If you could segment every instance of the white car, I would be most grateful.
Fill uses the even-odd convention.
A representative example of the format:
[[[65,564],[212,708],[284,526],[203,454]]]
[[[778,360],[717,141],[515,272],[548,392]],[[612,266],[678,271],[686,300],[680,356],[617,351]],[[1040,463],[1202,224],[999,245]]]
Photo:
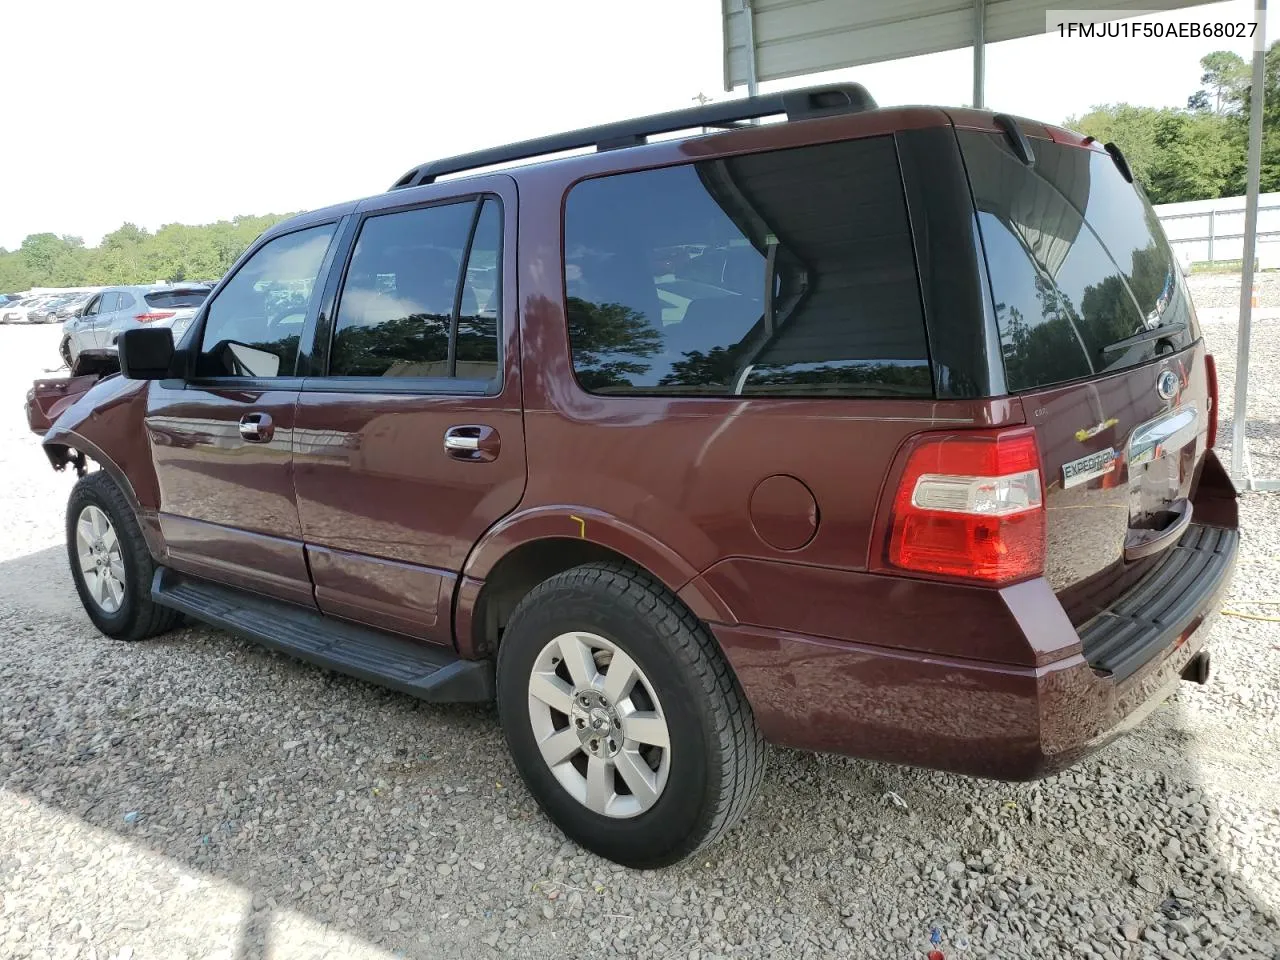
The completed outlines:
[[[31,313],[58,298],[51,296],[36,296],[9,303],[0,308],[0,323],[8,324],[34,322]]]
[[[172,328],[175,342],[181,339],[195,314],[212,289],[206,284],[173,284],[167,285],[108,287],[92,297],[79,315],[64,322],[60,354],[70,367],[83,350],[114,351],[119,334],[125,330],[141,326],[168,326]]]

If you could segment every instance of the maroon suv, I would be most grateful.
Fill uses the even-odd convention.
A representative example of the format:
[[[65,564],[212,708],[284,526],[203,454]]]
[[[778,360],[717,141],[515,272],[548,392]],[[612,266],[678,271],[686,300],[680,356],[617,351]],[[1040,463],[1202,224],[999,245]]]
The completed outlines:
[[[422,165],[379,196],[299,216],[264,233],[217,286],[178,345],[167,329],[126,331],[118,349],[123,375],[103,378],[77,400],[45,383],[32,400],[34,418],[51,391],[63,410],[44,440],[53,465],[99,463],[73,490],[66,524],[74,580],[91,620],[107,635],[134,640],[171,628],[184,613],[301,657],[430,700],[495,700],[515,763],[547,815],[583,846],[627,865],[668,865],[718,837],[745,812],[762,777],[766,742],[1010,779],[1040,777],[1075,761],[1142,717],[1184,678],[1206,678],[1208,622],[1231,575],[1237,545],[1235,492],[1213,452],[1216,383],[1183,279],[1153,212],[1118,149],[1051,126],[976,110],[880,109],[855,85],[715,104]],[[648,143],[649,136],[692,128],[693,136]]]

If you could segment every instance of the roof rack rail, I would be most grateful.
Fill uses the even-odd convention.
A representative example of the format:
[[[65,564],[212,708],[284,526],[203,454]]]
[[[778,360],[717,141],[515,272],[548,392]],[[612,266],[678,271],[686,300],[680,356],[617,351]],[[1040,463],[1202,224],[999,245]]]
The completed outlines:
[[[805,88],[705,105],[548,136],[424,163],[411,169],[394,183],[391,190],[433,183],[438,176],[592,146],[600,151],[644,144],[651,135],[699,127],[733,128],[746,121],[784,113],[790,121],[872,110],[878,106],[863,85],[854,83]]]

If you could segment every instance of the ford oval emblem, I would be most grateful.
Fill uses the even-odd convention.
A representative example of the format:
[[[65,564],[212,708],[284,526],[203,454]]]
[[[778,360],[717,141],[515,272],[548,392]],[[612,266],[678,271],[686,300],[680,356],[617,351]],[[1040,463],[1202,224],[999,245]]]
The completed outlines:
[[[1176,395],[1180,386],[1180,380],[1177,374],[1170,370],[1164,370],[1157,376],[1156,386],[1157,392],[1160,397],[1165,400],[1172,400]]]

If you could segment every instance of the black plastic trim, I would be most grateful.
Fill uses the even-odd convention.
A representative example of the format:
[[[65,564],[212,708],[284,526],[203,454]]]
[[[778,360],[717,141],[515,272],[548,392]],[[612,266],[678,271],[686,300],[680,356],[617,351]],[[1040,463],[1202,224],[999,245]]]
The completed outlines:
[[[494,699],[494,670],[490,662],[463,660],[448,649],[388,634],[324,615],[315,610],[182,575],[162,566],[156,570],[150,593],[154,602],[312,663],[432,702],[484,702]]]
[[[1119,146],[1113,142],[1104,143],[1104,148],[1111,157],[1117,168],[1127,182],[1133,183],[1134,177],[1131,169]]]
[[[1082,627],[1079,632],[1085,659],[1096,669],[1110,675],[1116,681],[1124,680],[1184,634],[1228,583],[1234,567],[1240,539],[1236,530],[1193,523],[1175,546],[1170,548],[1155,567],[1107,608]]]
[[[992,339],[985,307],[984,260],[974,227],[975,215],[969,184],[954,131],[949,127],[897,131],[895,138],[915,250],[935,395],[947,399],[971,399],[1002,395],[1006,392],[998,338]]]
[[[1016,119],[1008,114],[997,114],[992,117],[995,125],[1001,129],[1010,143],[1014,153],[1024,165],[1032,167],[1035,163],[1035,155],[1029,140],[1022,131]]]
[[[404,174],[391,186],[391,190],[432,183],[438,176],[592,146],[600,150],[615,149],[643,144],[648,136],[701,127],[720,127],[740,121],[785,114],[791,121],[873,110],[878,105],[862,85],[854,83],[804,88],[767,95],[731,100],[567,132],[423,163]]]

